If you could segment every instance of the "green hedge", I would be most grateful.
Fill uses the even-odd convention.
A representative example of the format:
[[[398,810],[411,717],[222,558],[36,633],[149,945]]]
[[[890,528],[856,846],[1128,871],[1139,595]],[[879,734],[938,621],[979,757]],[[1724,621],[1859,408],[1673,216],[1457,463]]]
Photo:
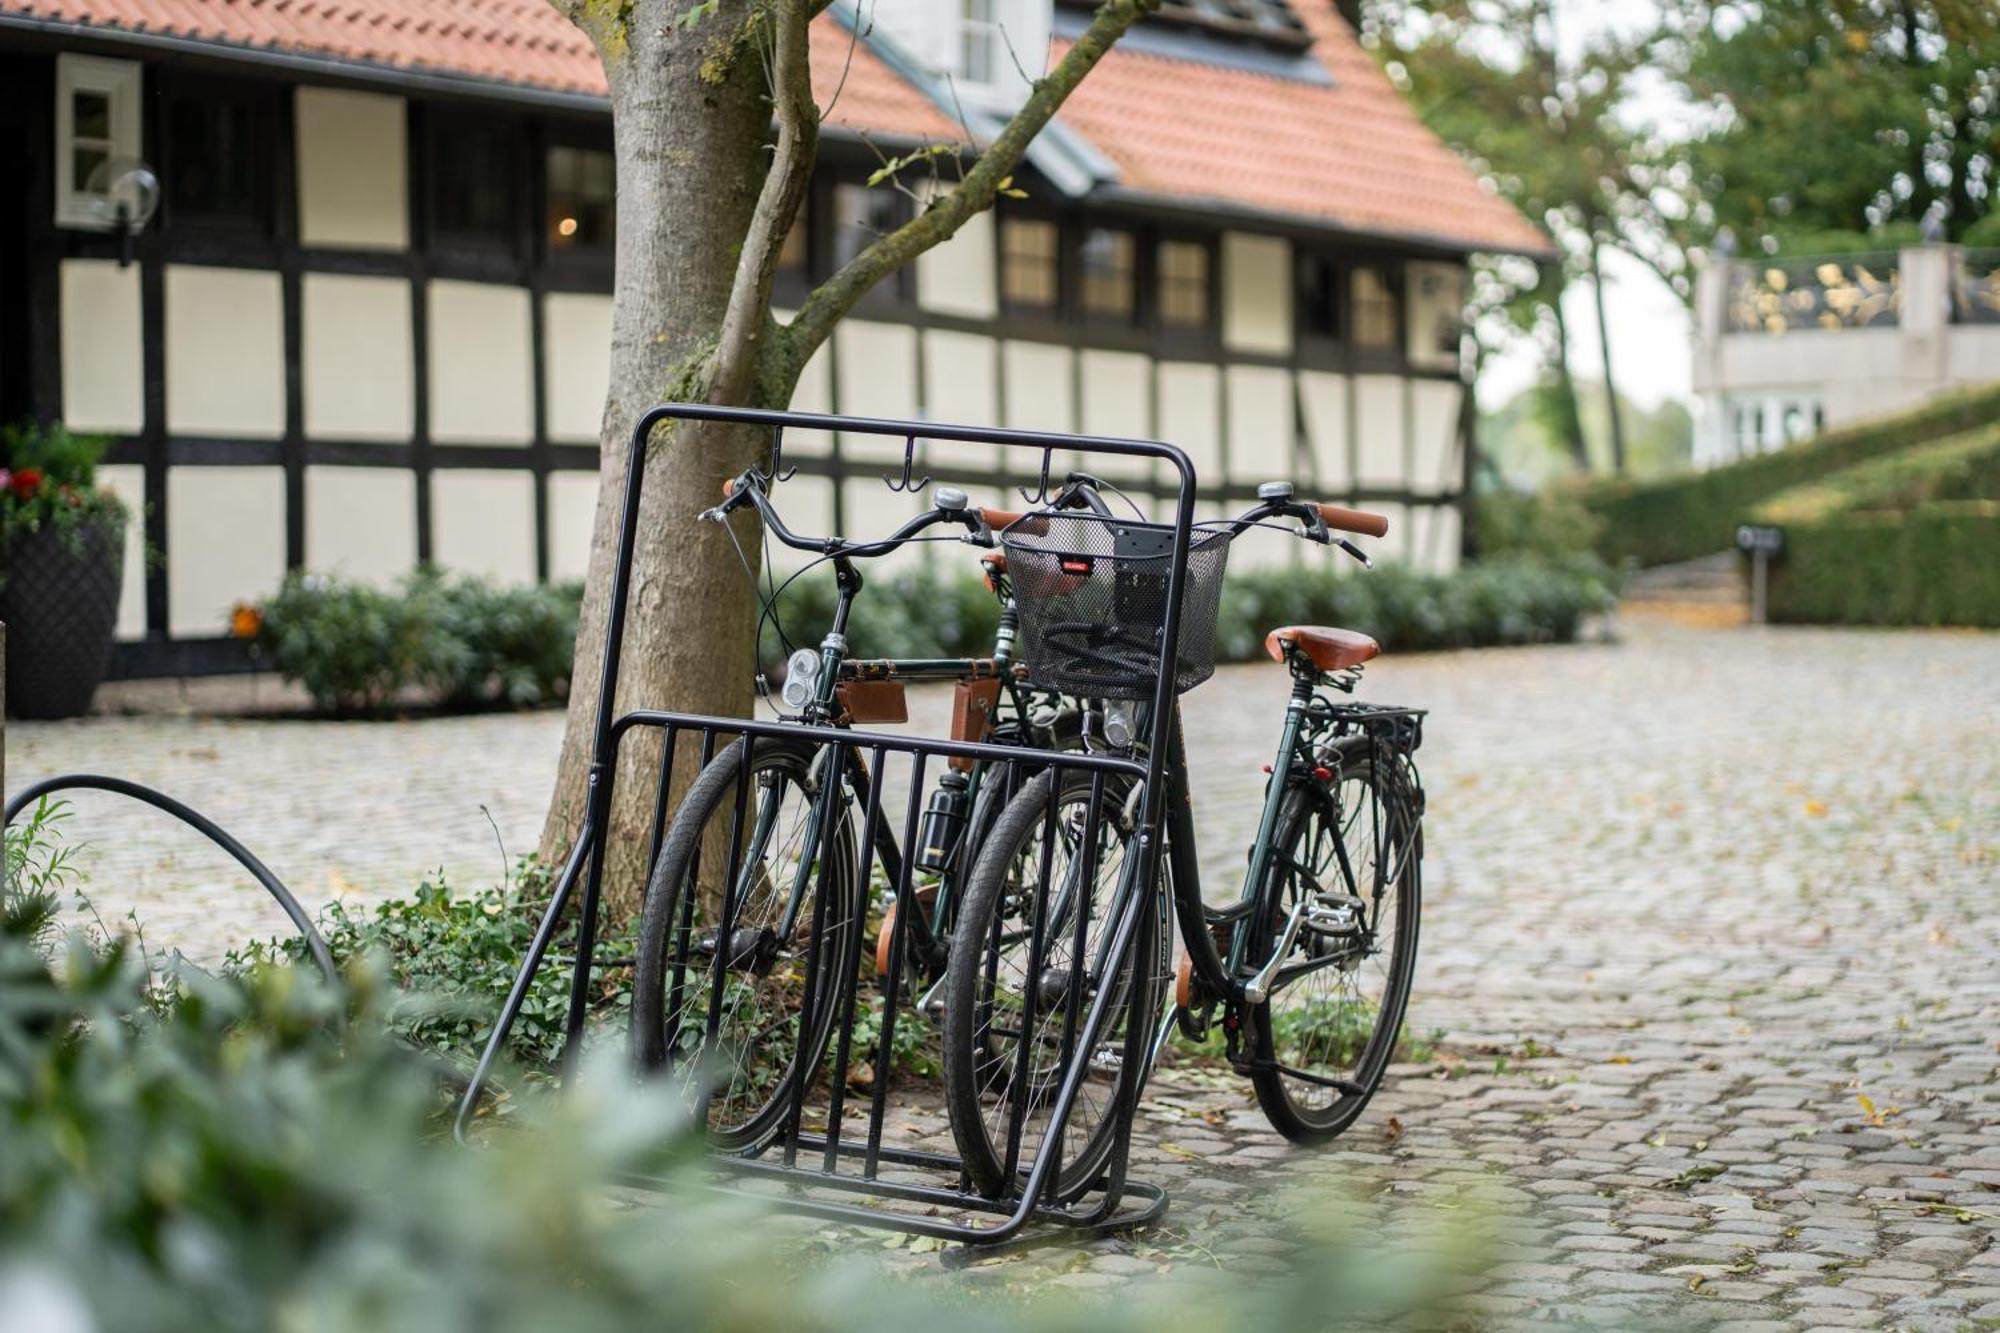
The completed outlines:
[[[2000,498],[2000,424],[1868,460],[1814,482],[1783,491],[1751,512],[1757,522],[1789,527],[1820,522],[1843,513],[1865,510],[1905,511],[1918,504],[1937,501]]]
[[[1583,502],[1605,522],[1596,550],[1614,563],[1664,564],[1708,555],[1732,547],[1735,530],[1759,503],[1783,491],[1883,454],[2000,422],[2000,385],[1943,396],[1912,412],[1829,432],[1813,441],[1693,475],[1651,482],[1601,481],[1582,491]]]
[[[1906,515],[1879,511],[1840,513],[1823,521],[1787,529],[1787,550],[1772,568],[1768,607],[1773,621],[1886,625],[1948,625],[2000,627],[2000,500],[1948,500],[1915,505]]]
[[[1602,563],[1587,555],[1562,558],[1515,556],[1466,566],[1451,574],[1425,574],[1391,563],[1366,573],[1325,570],[1261,570],[1228,577],[1222,596],[1216,643],[1220,661],[1245,661],[1261,656],[1263,635],[1288,622],[1334,624],[1372,634],[1391,652],[1571,641],[1585,619],[1616,606],[1616,579]],[[945,574],[926,568],[871,579],[855,606],[848,637],[859,654],[911,657],[984,655],[991,649],[998,604],[977,575]],[[779,605],[785,629],[795,643],[816,644],[831,619],[833,578],[816,572],[794,583]],[[782,658],[777,637],[767,630],[760,657],[769,664]]]

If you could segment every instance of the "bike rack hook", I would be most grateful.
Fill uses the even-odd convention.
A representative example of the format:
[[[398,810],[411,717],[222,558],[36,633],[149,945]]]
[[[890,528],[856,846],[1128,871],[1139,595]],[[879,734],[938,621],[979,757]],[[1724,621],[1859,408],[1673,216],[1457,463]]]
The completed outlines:
[[[783,427],[775,424],[772,428],[772,438],[769,470],[762,474],[762,480],[767,490],[775,483],[790,481],[796,475],[798,470],[796,466],[787,471],[781,470],[783,442]]]
[[[1024,486],[1016,490],[1026,502],[1032,506],[1046,505],[1049,501],[1049,486],[1052,457],[1052,448],[1045,448],[1040,470],[1039,488],[1037,494],[1030,494]]]
[[[916,436],[906,436],[906,446],[900,479],[883,478],[885,485],[893,492],[902,493],[921,490],[930,485],[932,478],[927,474],[918,480],[913,480],[915,461]]]

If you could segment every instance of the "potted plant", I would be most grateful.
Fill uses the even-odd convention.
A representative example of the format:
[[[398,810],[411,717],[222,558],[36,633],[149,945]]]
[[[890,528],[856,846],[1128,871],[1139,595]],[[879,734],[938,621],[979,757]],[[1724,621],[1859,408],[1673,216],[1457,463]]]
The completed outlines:
[[[95,469],[108,443],[102,438],[73,433],[61,424],[29,422],[0,428],[0,621],[6,622],[6,701],[9,714],[25,718],[60,718],[84,714],[108,665],[122,582],[126,509],[117,497],[95,485]]]

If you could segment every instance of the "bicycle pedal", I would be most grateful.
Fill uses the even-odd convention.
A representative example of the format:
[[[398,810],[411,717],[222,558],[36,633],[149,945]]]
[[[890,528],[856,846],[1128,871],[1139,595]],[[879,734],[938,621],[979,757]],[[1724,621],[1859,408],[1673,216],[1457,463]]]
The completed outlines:
[[[1349,934],[1359,929],[1365,917],[1366,905],[1361,899],[1352,895],[1322,891],[1308,907],[1301,923],[1303,929],[1320,935]]]

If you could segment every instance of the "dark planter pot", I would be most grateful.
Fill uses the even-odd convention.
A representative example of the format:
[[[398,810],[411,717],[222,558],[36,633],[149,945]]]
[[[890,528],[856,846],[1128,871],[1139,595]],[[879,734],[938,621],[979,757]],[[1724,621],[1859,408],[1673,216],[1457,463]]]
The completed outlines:
[[[121,588],[124,551],[122,523],[85,525],[68,539],[47,525],[35,532],[19,532],[6,547],[4,583],[0,583],[0,620],[6,623],[6,704],[9,715],[29,719],[68,718],[86,713],[109,664]]]

